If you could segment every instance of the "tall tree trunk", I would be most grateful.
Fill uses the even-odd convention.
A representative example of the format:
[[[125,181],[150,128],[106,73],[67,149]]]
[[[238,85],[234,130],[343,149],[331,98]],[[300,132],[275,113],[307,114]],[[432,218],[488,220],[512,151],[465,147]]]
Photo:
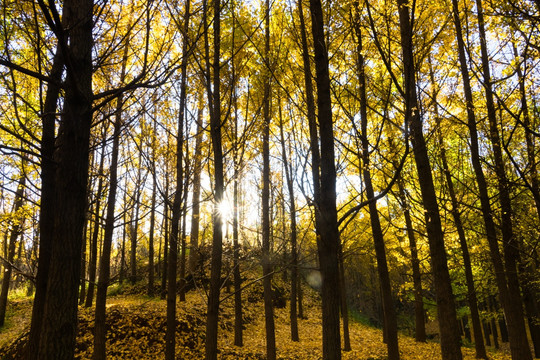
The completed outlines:
[[[81,257],[81,282],[79,295],[79,299],[78,301],[79,305],[83,305],[86,299],[86,283],[88,280],[86,276],[86,267],[87,263],[86,256],[87,241],[87,237],[89,222],[87,222],[84,232],[85,236],[83,240],[82,246]],[[92,181],[89,181],[89,185],[90,183]]]
[[[529,286],[534,280],[534,256],[529,261],[521,257],[520,266],[520,270],[523,269],[521,278],[521,282],[524,292],[523,297],[531,338],[534,348],[535,357],[540,359],[540,325],[536,319],[540,319],[540,295],[537,287]],[[538,218],[540,221],[540,184],[537,167],[535,143],[532,135],[527,129],[525,132],[525,140],[527,152],[527,158],[530,170],[530,185],[535,203]],[[523,125],[529,130],[531,123],[525,87],[525,77],[519,65],[517,71],[518,76],[521,100],[521,108],[523,116]],[[517,58],[517,50],[514,45],[514,53]],[[523,61],[525,64],[527,59],[524,54]],[[529,251],[527,248],[522,250]]]
[[[184,302],[186,301],[186,249],[187,251],[186,242],[186,230],[187,208],[187,203],[188,199],[187,196],[183,196],[183,201],[181,217],[182,224],[181,229],[181,239],[180,268],[179,275],[180,279],[179,284],[179,301]],[[184,188],[183,193],[187,195],[189,184],[189,180],[186,175],[186,179],[184,182]],[[186,148],[186,156],[188,150]],[[186,165],[188,162],[186,160]],[[187,134],[187,128],[186,131]]]
[[[300,29],[302,49],[302,59],[306,99],[307,115],[310,141],[311,165],[313,184],[313,200],[312,205],[314,205],[315,228],[317,235],[317,241],[319,241],[320,212],[316,205],[316,200],[320,198],[320,153],[315,105],[314,91],[312,81],[312,75],[309,51],[307,39],[307,32],[305,24],[302,1],[298,1],[298,8],[300,23]],[[298,317],[302,319],[305,318],[303,304],[303,296],[301,280],[299,277],[298,286]]]
[[[283,165],[285,170],[285,176],[289,197],[290,225],[291,260],[291,281],[290,304],[291,341],[299,341],[298,325],[297,304],[298,276],[297,237],[296,204],[295,199],[295,195],[292,176],[291,177],[292,169],[288,161],[287,150],[284,133],[281,104],[279,104],[280,131],[282,156]]]
[[[442,133],[439,127],[438,131],[441,154],[441,160],[443,165],[443,169],[452,205],[451,211],[457,231],[461,249],[467,287],[467,295],[473,328],[476,356],[476,358],[487,359],[487,355],[481,332],[481,326],[477,302],[476,292],[472,270],[471,261],[460,212],[459,205],[455,192],[452,178],[446,155],[446,150],[443,141]]]
[[[163,262],[161,278],[161,296],[160,296],[162,300],[166,299],[167,287],[167,277],[169,245],[169,230],[170,232],[169,223],[169,178],[167,175],[165,182],[164,207],[163,227],[164,233],[163,258]],[[168,168],[165,173],[168,175]]]
[[[25,160],[22,160],[21,171],[15,196],[12,212],[14,219],[11,220],[11,227],[9,241],[7,248],[6,258],[4,262],[2,284],[0,292],[0,329],[4,324],[7,307],[8,295],[15,256],[16,244],[17,238],[22,234],[24,219],[20,217],[19,211],[22,207],[24,202],[24,192],[26,187]]]
[[[206,360],[217,360],[219,306],[220,302],[221,275],[222,261],[222,226],[223,222],[221,216],[217,210],[219,204],[223,201],[224,183],[223,154],[221,129],[222,125],[221,114],[220,69],[221,41],[221,0],[213,0],[214,12],[214,19],[213,24],[214,36],[213,79],[213,85],[212,90],[208,85],[208,97],[210,105],[210,129],[214,161],[214,200],[213,223],[213,237],[212,242],[211,265],[210,286],[207,310],[205,355]],[[202,1],[206,4],[206,0]]]
[[[99,277],[97,285],[96,303],[95,310],[95,322],[94,345],[93,360],[104,360],[107,358],[106,353],[106,305],[107,291],[110,280],[110,260],[113,237],[115,225],[115,213],[116,197],[118,186],[118,161],[119,155],[120,139],[123,123],[122,115],[123,107],[123,93],[117,98],[114,120],[113,133],[109,179],[109,191],[107,203],[104,233],[102,252],[99,267]],[[128,37],[124,48],[120,78],[120,83],[124,83],[125,79],[129,45],[130,42]]]
[[[126,190],[123,197],[123,203],[125,207],[123,214],[122,239],[120,253],[120,263],[119,280],[121,284],[126,278],[126,256],[125,252],[126,246],[126,240],[128,233],[128,223],[127,219],[128,205],[127,199],[128,193]]]
[[[513,212],[511,204],[509,182],[507,178],[502,152],[501,141],[499,135],[494,101],[484,22],[482,0],[476,0],[478,16],[478,24],[480,39],[483,82],[486,98],[487,114],[489,126],[489,137],[491,142],[495,165],[495,170],[498,180],[499,201],[501,208],[501,230],[502,234],[504,263],[507,280],[508,292],[507,302],[511,308],[507,314],[511,352],[513,359],[527,360],[533,359],[527,339],[518,274],[519,248],[518,241],[513,232],[513,224],[512,220]]]
[[[388,354],[388,359],[393,360],[399,360],[399,350],[396,314],[391,292],[391,287],[386,255],[383,233],[375,200],[369,203],[369,209],[373,239],[376,256],[381,293],[384,318],[384,324]],[[361,131],[358,135],[361,139],[362,151],[362,162],[361,166],[367,199],[371,199],[375,197],[370,171],[369,146],[367,127],[368,123],[366,86],[365,67],[365,62],[363,54],[361,28],[357,20],[355,23],[355,30],[357,38],[357,67],[359,83]]]
[[[98,249],[98,241],[101,225],[100,227],[101,219],[101,194],[103,191],[103,170],[105,155],[105,142],[104,140],[101,150],[98,172],[98,184],[96,196],[96,202],[94,208],[94,222],[93,231],[90,243],[90,255],[88,281],[88,290],[86,296],[85,307],[91,307],[93,302],[95,286],[97,265]]]
[[[155,293],[155,274],[154,253],[155,241],[154,237],[155,227],[156,200],[157,194],[156,156],[156,144],[157,118],[157,102],[154,100],[154,106],[155,114],[153,122],[152,146],[151,170],[152,174],[152,191],[150,213],[149,238],[148,271],[148,281],[147,296],[153,297]]]
[[[87,187],[89,163],[89,142],[92,119],[92,58],[93,0],[65,0],[63,8],[65,16],[63,20],[68,30],[67,39],[62,37],[58,40],[62,43],[63,55],[68,65],[67,70],[63,112],[61,120],[55,160],[57,165],[55,177],[56,181],[54,227],[50,264],[40,341],[40,349],[37,357],[44,359],[68,360],[73,359],[77,326],[77,302],[80,279],[80,265],[83,234],[86,215]]]
[[[263,171],[262,176],[262,193],[261,197],[262,205],[262,258],[265,320],[266,340],[266,356],[268,360],[276,360],[276,354],[274,312],[272,298],[272,275],[273,267],[271,261],[271,234],[270,211],[270,152],[269,148],[270,126],[270,109],[271,101],[270,86],[271,78],[270,57],[270,28],[270,1],[266,0],[265,17],[265,57],[263,60],[266,65],[266,71],[264,87],[263,107],[262,142]]]
[[[42,133],[40,153],[41,157],[41,194],[39,228],[40,235],[38,265],[36,279],[36,290],[32,310],[29,336],[24,355],[27,360],[33,360],[37,359],[45,303],[45,299],[50,263],[52,241],[54,233],[54,215],[55,211],[54,204],[56,164],[53,159],[55,150],[55,133],[56,111],[60,88],[59,84],[62,78],[64,62],[60,48],[58,44],[49,76],[51,80],[48,85],[42,111]]]
[[[444,242],[444,238],[427,148],[423,133],[423,126],[420,114],[416,89],[415,70],[412,39],[413,35],[409,11],[409,4],[404,0],[397,0],[399,17],[404,70],[405,116],[406,126],[410,125],[412,138],[413,149],[425,214],[426,226],[431,258],[431,262],[434,278],[441,343],[442,360],[461,360],[462,357],[455,304],[447,262],[447,256]]]
[[[339,250],[339,267],[340,305],[341,313],[343,324],[343,351],[352,351],[350,337],[347,299],[346,284],[345,276],[344,259],[343,245],[344,244],[340,243]]]
[[[416,243],[416,238],[412,222],[410,211],[410,206],[407,200],[402,178],[401,177],[397,180],[399,191],[399,196],[405,219],[407,235],[409,240],[409,247],[411,254],[411,265],[412,269],[414,294],[415,314],[415,340],[419,342],[426,342],[427,336],[426,337],[425,317],[422,282],[420,268],[420,261],[418,255],[418,251]]]
[[[530,350],[528,350],[528,344],[523,349],[524,343],[527,343],[527,339],[524,335],[525,328],[524,327],[523,314],[520,302],[511,301],[512,297],[519,296],[519,291],[512,295],[509,288],[502,259],[500,254],[495,225],[487,185],[480,158],[479,144],[474,107],[472,91],[468,70],[467,59],[465,53],[465,45],[462,33],[461,22],[459,15],[458,0],[452,0],[454,22],[456,30],[456,34],[461,73],[463,81],[463,86],[467,109],[467,118],[470,135],[470,142],[471,160],[476,177],[481,205],[482,213],[484,219],[486,235],[494,268],[494,273],[501,301],[507,322],[508,326],[508,333],[512,351],[513,358],[526,360],[531,358]],[[525,353],[524,357],[520,357],[522,351]],[[526,354],[527,350],[530,354]]]
[[[141,142],[139,152],[139,159],[138,164],[139,164],[135,186],[134,208],[133,208],[131,221],[129,226],[130,240],[130,274],[129,281],[134,285],[137,280],[137,253],[138,235],[140,207],[141,207],[140,200],[141,195],[142,191],[141,187],[142,179],[142,139]]]
[[[186,0],[185,5],[184,20],[182,53],[183,55],[181,66],[180,102],[179,107],[177,150],[177,160],[180,164],[177,163],[177,176],[183,183],[177,182],[177,191],[180,191],[180,195],[187,194],[188,183],[187,178],[184,185],[183,181],[184,177],[182,168],[184,159],[183,154],[183,129],[185,121],[185,113],[187,93],[187,74],[188,62],[190,55],[190,41],[189,37],[190,7],[191,0]],[[187,201],[187,195],[184,199],[180,198],[183,203],[182,219],[183,219],[181,242],[180,281],[180,300],[185,302],[185,287],[186,257],[185,228]],[[181,186],[185,187],[183,191],[179,190]],[[189,153],[186,150],[186,155]],[[174,221],[174,212],[173,219]]]
[[[191,213],[192,213],[190,237],[190,250],[188,260],[188,273],[194,276],[198,259],[199,228],[200,212],[201,173],[202,157],[203,124],[203,95],[200,93],[199,106],[197,114],[197,125],[195,147],[194,155],[193,176],[192,208]]]
[[[237,346],[243,346],[243,329],[244,323],[243,319],[242,298],[242,281],[240,269],[240,254],[239,231],[240,181],[243,150],[241,151],[239,145],[238,122],[239,118],[238,97],[237,88],[239,84],[236,83],[233,90],[234,121],[233,128],[234,133],[233,144],[233,164],[234,168],[233,181],[233,270],[234,292],[234,308],[235,312],[234,329],[234,344]],[[235,25],[236,19],[233,11],[232,18],[232,40],[231,55],[233,58],[236,51],[235,41],[236,37],[236,27]],[[232,80],[237,83],[236,63],[232,61]]]
[[[150,216],[149,238],[148,271],[148,282],[147,295],[153,298],[155,291],[155,276],[154,253],[154,246],[155,241],[154,237],[155,227],[156,197],[157,193],[157,180],[155,174],[155,164],[153,164],[153,180],[151,201]],[[151,161],[154,163],[154,160]]]
[[[233,256],[233,268],[234,290],[235,325],[235,331],[234,344],[237,346],[243,346],[243,321],[242,298],[242,281],[240,269],[240,255],[239,232],[239,192],[239,164],[236,163],[237,159],[235,153],[235,168],[233,188],[233,201],[234,205],[233,214],[233,247],[234,251]]]
[[[469,250],[461,217],[458,200],[455,191],[451,171],[448,164],[441,126],[441,122],[438,111],[438,106],[436,100],[437,91],[433,89],[432,99],[434,103],[434,110],[436,121],[438,140],[443,170],[449,193],[452,206],[451,212],[454,220],[454,224],[456,228],[462,253],[462,257],[467,287],[467,299],[469,306],[473,328],[475,346],[476,358],[487,359],[487,355],[485,345],[482,336],[481,325],[476,294]],[[429,59],[431,85],[435,87],[436,85],[432,67],[431,59]]]
[[[318,225],[320,238],[318,249],[322,279],[322,309],[323,343],[323,359],[328,360],[336,360],[341,359],[340,322],[339,317],[340,301],[338,256],[340,239],[337,221],[336,196],[336,177],[334,141],[328,57],[324,27],[324,17],[320,0],[310,0],[313,39],[315,55],[315,59],[319,129],[321,149],[320,166],[320,197],[315,201],[316,207],[320,213]]]
[[[300,22],[300,29],[302,48],[303,71],[306,100],[307,114],[310,139],[310,148],[312,164],[313,191],[315,200],[320,198],[320,154],[316,116],[314,91],[312,81],[312,75],[310,57],[310,53],[307,40],[307,32],[303,12],[302,1],[298,1],[298,7]],[[317,232],[320,213],[318,209],[315,209],[315,218],[316,230]]]
[[[495,348],[498,349],[500,348],[498,337],[497,325],[496,324],[496,318],[492,315],[496,312],[495,311],[493,304],[493,296],[490,295],[488,299],[487,300],[487,306],[489,310],[492,314],[490,317],[491,328],[493,336],[494,344]]]

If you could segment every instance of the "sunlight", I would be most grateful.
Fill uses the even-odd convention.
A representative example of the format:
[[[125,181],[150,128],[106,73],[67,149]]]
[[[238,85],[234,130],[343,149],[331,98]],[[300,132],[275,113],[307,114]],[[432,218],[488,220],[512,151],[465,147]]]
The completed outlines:
[[[227,222],[232,219],[234,210],[234,207],[232,203],[226,199],[223,199],[218,205],[218,212],[224,222]]]

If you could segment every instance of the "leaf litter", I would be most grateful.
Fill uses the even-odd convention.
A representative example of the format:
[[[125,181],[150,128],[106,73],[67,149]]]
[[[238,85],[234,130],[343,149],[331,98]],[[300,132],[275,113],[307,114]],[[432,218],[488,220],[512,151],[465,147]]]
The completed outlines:
[[[141,295],[122,295],[109,298],[107,309],[107,359],[135,359],[139,360],[164,358],[166,323],[166,302],[157,298],[148,298]],[[266,348],[265,337],[264,312],[262,301],[255,302],[243,301],[244,322],[243,347],[234,346],[234,309],[232,296],[220,306],[219,353],[217,358],[226,360],[241,359],[265,359]],[[320,303],[317,295],[313,293],[305,298],[304,308],[308,318],[299,319],[299,342],[290,341],[290,321],[288,308],[275,308],[276,340],[278,359],[284,360],[289,359],[315,360],[322,359],[322,328],[320,316]],[[196,292],[189,292],[186,297],[186,302],[177,302],[176,341],[176,358],[181,359],[204,359],[206,308],[205,297]],[[382,331],[356,322],[350,322],[350,331],[352,351],[342,353],[343,360],[379,360],[386,359],[386,346],[382,340]],[[79,307],[79,328],[76,349],[76,359],[84,360],[92,358],[94,323],[94,308]],[[12,339],[9,344],[4,338],[0,343],[0,359],[20,359],[28,331],[28,321],[25,317],[31,310],[31,303],[27,302],[17,307],[27,306],[27,311],[20,311],[14,315],[26,328],[17,327],[19,334],[8,333]],[[439,344],[435,342],[419,343],[409,336],[401,335],[399,341],[402,360],[414,360],[441,359]],[[507,351],[492,351],[488,354],[491,360],[511,360]],[[462,347],[465,360],[475,360],[474,348]],[[0,333],[0,339],[8,334],[3,329]]]

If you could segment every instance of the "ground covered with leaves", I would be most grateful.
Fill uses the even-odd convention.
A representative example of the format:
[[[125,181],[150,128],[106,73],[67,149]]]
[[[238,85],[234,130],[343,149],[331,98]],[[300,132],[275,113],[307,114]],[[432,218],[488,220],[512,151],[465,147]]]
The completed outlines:
[[[166,321],[166,302],[157,298],[150,298],[135,294],[110,296],[107,310],[108,338],[107,347],[109,359],[159,359],[164,357]],[[245,294],[244,313],[245,326],[243,347],[234,346],[234,314],[232,297],[225,301],[221,309],[219,345],[219,359],[265,359],[264,312],[260,291],[256,288]],[[322,332],[320,314],[320,306],[316,293],[306,297],[305,306],[306,319],[299,320],[300,342],[291,342],[290,337],[290,324],[288,308],[276,309],[276,332],[278,359],[321,359]],[[204,359],[204,340],[206,307],[204,295],[193,291],[188,293],[186,302],[178,302],[177,323],[177,359]],[[27,335],[31,310],[31,300],[19,300],[12,303],[7,326],[0,330],[0,359],[19,359]],[[353,351],[343,353],[343,359],[356,360],[378,360],[386,359],[386,347],[382,340],[382,330],[352,322],[350,332]],[[91,359],[93,346],[94,308],[80,308],[76,359]],[[423,359],[440,359],[440,348],[437,342],[416,343],[413,338],[403,335],[400,339],[400,349],[404,360]],[[504,351],[490,351],[490,358],[494,360],[510,360],[509,354]],[[464,346],[463,351],[465,360],[475,360],[474,349]]]

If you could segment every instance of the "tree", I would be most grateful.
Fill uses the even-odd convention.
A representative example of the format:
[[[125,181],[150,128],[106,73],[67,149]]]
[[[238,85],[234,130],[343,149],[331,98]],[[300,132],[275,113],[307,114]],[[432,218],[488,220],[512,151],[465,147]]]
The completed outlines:
[[[21,166],[21,172],[19,175],[18,183],[15,195],[12,212],[12,216],[10,220],[11,226],[9,238],[9,242],[7,245],[7,252],[6,257],[3,261],[3,273],[2,284],[0,292],[0,328],[4,326],[10,283],[14,265],[15,253],[17,239],[22,233],[24,222],[24,216],[22,213],[24,202],[24,194],[26,186],[26,175],[24,172],[26,161],[23,160]]]
[[[397,321],[391,291],[391,287],[386,255],[383,231],[380,222],[376,201],[369,202],[369,210],[374,244],[377,262],[383,307],[384,321],[384,326],[388,351],[388,359],[400,359],[397,332]],[[365,68],[362,44],[362,34],[358,22],[355,22],[355,29],[357,44],[357,54],[358,58],[357,62],[359,82],[360,112],[360,133],[351,118],[354,127],[361,141],[361,169],[367,197],[369,199],[375,198],[370,169],[370,146],[367,129],[368,125],[367,100],[366,89]]]
[[[124,123],[122,117],[124,102],[123,93],[117,99],[116,108],[114,114],[113,132],[109,179],[109,191],[108,195],[102,252],[99,268],[99,277],[97,288],[95,311],[94,351],[93,356],[93,360],[102,360],[106,359],[106,305],[107,291],[110,280],[110,264],[111,250],[115,225],[116,214],[115,213],[116,197],[118,185],[118,168],[120,141],[121,133]],[[129,37],[128,35],[123,53],[120,77],[120,83],[124,83],[125,79],[129,45]]]
[[[208,96],[210,111],[210,130],[214,161],[214,190],[213,233],[212,243],[210,287],[207,312],[205,356],[206,360],[213,360],[217,359],[218,326],[221,280],[222,254],[222,218],[218,210],[218,206],[223,201],[224,183],[222,137],[221,129],[222,125],[221,108],[220,76],[221,30],[221,0],[213,0],[214,17],[213,26],[214,38],[212,71],[213,69],[212,89],[208,83]],[[207,56],[207,61],[209,64],[209,59]]]
[[[298,283],[298,255],[297,234],[296,207],[295,194],[293,180],[291,173],[293,172],[292,166],[289,162],[288,159],[286,143],[284,133],[284,126],[282,116],[281,102],[279,105],[280,133],[280,139],[281,145],[283,166],[285,171],[285,176],[289,197],[290,227],[291,265],[291,279],[290,306],[291,341],[299,341],[298,326],[297,301]]]
[[[405,114],[406,124],[410,125],[414,156],[422,197],[422,201],[425,211],[426,226],[431,258],[432,271],[434,276],[438,318],[441,337],[441,352],[444,360],[462,360],[456,311],[449,273],[440,216],[437,201],[430,162],[425,141],[416,88],[414,56],[413,55],[412,28],[409,4],[402,0],[397,0],[398,8],[402,51],[403,57]]]
[[[515,298],[520,296],[519,291],[512,293],[505,275],[505,271],[499,249],[495,224],[493,217],[492,207],[490,203],[486,179],[481,164],[476,116],[474,110],[473,96],[470,81],[460,18],[457,0],[453,0],[453,12],[462,79],[467,111],[467,120],[470,136],[470,143],[471,159],[478,187],[487,239],[493,264],[496,281],[508,326],[509,335],[513,357],[526,359],[531,357],[529,349],[523,344],[527,342],[526,336],[523,336],[524,326],[520,300]],[[508,196],[507,190],[501,189],[507,187],[500,178],[501,191]],[[500,157],[500,145],[495,140],[493,149],[498,149]],[[492,139],[497,138],[496,129],[492,127]],[[484,76],[488,76],[485,80],[490,81],[489,72],[485,73],[485,67],[490,65],[484,65]],[[506,241],[510,234],[512,228],[505,230]],[[510,213],[505,221],[510,221]],[[484,43],[482,52],[486,51]],[[509,262],[507,269],[513,265]],[[493,103],[490,107],[493,114]],[[511,249],[509,256],[513,257]]]
[[[262,212],[262,256],[263,278],[265,321],[267,358],[270,360],[276,360],[276,355],[274,313],[272,299],[272,272],[271,255],[270,251],[271,247],[270,202],[270,151],[269,147],[270,135],[270,122],[271,86],[270,82],[271,78],[270,73],[272,71],[270,67],[270,1],[266,0],[265,5],[265,40],[264,61],[266,64],[266,75],[264,81],[262,139],[262,149],[263,163],[261,204]]]
[[[72,359],[74,355],[77,318],[77,298],[80,276],[80,258],[85,218],[88,173],[90,128],[92,120],[92,58],[93,0],[65,0],[64,5],[64,22],[52,24],[58,31],[60,48],[66,65],[66,82],[63,113],[61,119],[55,159],[57,166],[55,175],[56,189],[55,193],[54,234],[52,239],[51,256],[38,358]],[[41,9],[49,16],[57,11],[54,4],[49,4],[48,8]]]
[[[103,169],[105,157],[105,142],[103,142],[101,148],[99,160],[99,167],[96,176],[98,177],[98,181],[95,204],[93,208],[94,214],[94,224],[90,242],[90,261],[89,259],[88,289],[85,302],[85,307],[91,307],[93,302],[97,268],[98,246],[98,242],[101,226],[101,220],[102,216],[101,211],[101,201],[104,184],[103,183]],[[84,283],[80,286],[84,288],[85,284]],[[104,133],[106,132],[106,128],[103,129]]]
[[[318,250],[320,266],[322,277],[322,307],[323,329],[323,359],[328,360],[336,360],[341,359],[339,320],[339,271],[338,266],[339,240],[339,233],[337,221],[336,196],[336,176],[333,127],[329,73],[328,54],[324,29],[324,17],[320,0],[310,0],[313,42],[315,53],[315,65],[316,73],[318,116],[320,148],[320,169],[315,170],[321,174],[319,180],[314,177],[313,182],[320,180],[320,196],[315,199],[315,211],[319,213],[319,219],[317,223],[318,235]]]

